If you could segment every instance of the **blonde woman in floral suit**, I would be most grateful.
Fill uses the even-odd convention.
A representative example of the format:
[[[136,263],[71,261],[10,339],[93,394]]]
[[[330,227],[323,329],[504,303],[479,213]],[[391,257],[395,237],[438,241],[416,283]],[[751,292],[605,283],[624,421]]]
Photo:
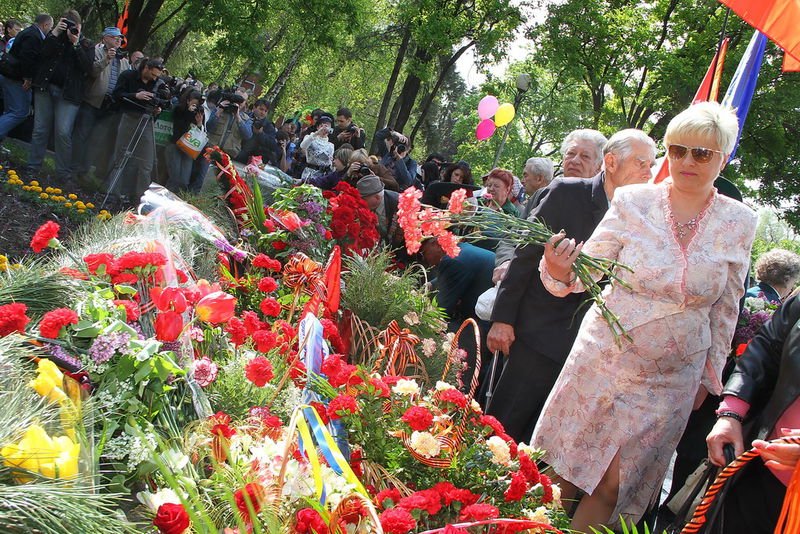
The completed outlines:
[[[603,220],[584,246],[557,234],[547,243],[540,267],[542,280],[550,292],[559,297],[584,290],[570,267],[580,251],[629,265],[634,272],[617,272],[630,288],[614,283],[604,289],[605,302],[634,340],[617,343],[595,306],[586,314],[570,354],[533,433],[532,444],[547,451],[545,460],[564,481],[566,499],[579,488],[586,492],[575,513],[572,528],[583,531],[601,524],[616,524],[619,516],[636,523],[659,491],[670,460],[692,410],[698,407],[708,392],[721,393],[720,375],[730,348],[756,225],[756,214],[741,203],[718,194],[713,185],[733,149],[739,128],[735,114],[715,103],[701,103],[686,109],[670,122],[665,137],[671,177],[660,184],[632,185],[618,189]]]

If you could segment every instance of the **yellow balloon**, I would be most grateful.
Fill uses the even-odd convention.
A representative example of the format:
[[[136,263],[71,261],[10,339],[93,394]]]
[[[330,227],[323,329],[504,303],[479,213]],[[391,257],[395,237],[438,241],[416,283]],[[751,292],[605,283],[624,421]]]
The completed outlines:
[[[495,114],[494,120],[495,124],[499,127],[503,126],[507,124],[514,118],[515,114],[515,109],[512,103],[505,103],[500,105]]]

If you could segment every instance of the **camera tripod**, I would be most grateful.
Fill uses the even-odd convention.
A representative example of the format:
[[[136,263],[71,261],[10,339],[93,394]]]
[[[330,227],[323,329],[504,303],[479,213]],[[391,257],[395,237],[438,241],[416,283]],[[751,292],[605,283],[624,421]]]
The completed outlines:
[[[134,132],[131,136],[126,147],[118,161],[115,161],[112,173],[109,177],[107,192],[99,209],[103,209],[107,202],[110,195],[114,192],[118,182],[122,176],[129,161],[134,156],[140,141],[145,132],[148,127],[152,127],[152,123],[155,118],[150,112],[144,112],[141,116]],[[154,149],[153,150],[153,157],[155,157],[155,139],[153,138]]]

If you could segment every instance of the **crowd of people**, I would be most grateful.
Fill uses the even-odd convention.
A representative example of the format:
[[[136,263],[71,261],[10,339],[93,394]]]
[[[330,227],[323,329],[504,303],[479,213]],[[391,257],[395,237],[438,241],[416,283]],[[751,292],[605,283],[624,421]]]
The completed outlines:
[[[721,465],[721,443],[730,442],[741,453],[745,437],[762,439],[800,428],[800,411],[796,329],[800,306],[791,294],[800,276],[800,258],[785,251],[775,252],[757,267],[758,281],[748,295],[786,303],[733,366],[731,342],[747,284],[756,214],[739,199],[724,195],[719,176],[736,144],[738,125],[735,114],[714,103],[693,105],[670,121],[664,140],[671,177],[659,184],[650,183],[656,156],[656,143],[641,130],[625,129],[606,138],[599,130],[579,129],[567,134],[560,148],[561,162],[532,156],[519,171],[496,168],[478,178],[469,164],[434,152],[421,162],[412,158],[409,138],[387,127],[374,133],[375,154],[369,153],[366,133],[346,106],[332,114],[317,108],[307,117],[276,116],[271,101],[255,99],[243,87],[226,89],[168,76],[163,61],[122,49],[123,36],[115,26],[106,28],[95,45],[82,35],[80,15],[69,9],[57,19],[40,14],[26,30],[15,20],[6,22],[2,73],[4,112],[0,119],[0,139],[26,119],[33,107],[34,125],[27,167],[39,170],[52,133],[57,179],[82,178],[93,168],[109,193],[124,202],[135,202],[151,181],[156,157],[153,122],[162,110],[172,110],[172,133],[163,151],[168,176],[160,178],[173,192],[200,190],[209,164],[185,147],[187,135],[218,146],[241,164],[257,157],[302,183],[329,190],[343,181],[355,186],[376,216],[381,241],[404,260],[403,236],[397,221],[399,193],[413,186],[423,191],[423,202],[440,208],[457,188],[468,189],[476,207],[541,221],[558,233],[544,246],[514,246],[486,229],[480,242],[459,244],[460,254],[450,258],[435,239],[421,243],[420,260],[436,271],[437,300],[455,329],[465,318],[476,318],[484,332],[483,367],[496,357],[497,380],[483,378],[482,391],[492,393],[485,411],[499,420],[514,439],[547,450],[544,460],[558,477],[565,498],[574,499],[573,528],[581,531],[622,518],[636,522],[656,506],[672,455],[690,433],[708,435],[709,458]],[[744,505],[725,506],[726,532],[770,532],[775,523],[787,480],[767,470],[793,467],[800,453],[790,445],[777,447],[758,441],[765,460],[744,476],[770,488],[759,496],[756,520],[749,520]],[[587,294],[571,268],[580,251],[631,266],[617,273],[625,284],[607,284],[603,298],[633,340],[614,341],[597,307],[586,307]],[[692,422],[696,411],[710,405],[719,418],[713,429]],[[478,318],[478,299],[496,285],[488,316]],[[706,450],[702,438],[684,446],[688,451]],[[746,434],[741,423],[756,420],[758,429]],[[730,503],[756,499],[745,491]]]

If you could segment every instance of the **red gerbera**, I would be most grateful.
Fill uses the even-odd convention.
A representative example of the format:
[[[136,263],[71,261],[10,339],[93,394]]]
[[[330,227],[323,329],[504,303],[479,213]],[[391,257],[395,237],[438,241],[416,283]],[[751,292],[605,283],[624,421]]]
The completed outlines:
[[[30,243],[31,247],[35,253],[39,253],[50,245],[50,241],[57,238],[60,229],[60,225],[53,221],[47,221],[37,229]]]
[[[52,339],[58,338],[60,332],[63,327],[69,324],[76,324],[79,318],[76,312],[68,308],[59,308],[46,313],[39,324],[40,335],[45,338]]]
[[[0,337],[6,336],[14,332],[24,333],[24,329],[30,320],[26,315],[27,307],[24,303],[13,303],[0,306]]]
[[[245,374],[248,380],[249,380],[258,387],[264,387],[274,376],[272,365],[268,359],[262,356],[257,356],[249,361],[245,368]]]

